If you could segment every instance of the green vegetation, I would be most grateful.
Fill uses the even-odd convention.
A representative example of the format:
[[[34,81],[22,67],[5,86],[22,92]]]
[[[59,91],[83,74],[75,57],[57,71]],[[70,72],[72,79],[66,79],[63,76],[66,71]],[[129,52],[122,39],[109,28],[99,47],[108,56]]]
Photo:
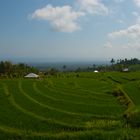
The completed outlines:
[[[38,79],[1,79],[0,82],[0,139],[7,140],[72,140],[88,140],[92,139],[97,140],[140,140],[140,128],[139,130],[140,122],[140,72],[126,73],[115,72],[101,73],[81,72],[79,73],[63,73],[59,74],[59,77],[53,76],[48,78]]]
[[[31,72],[35,72],[38,73],[38,70],[33,67],[31,67],[23,63],[15,64],[11,63],[13,62],[7,61],[1,61],[0,64],[0,78],[20,78]]]
[[[96,70],[104,72],[115,71],[120,71],[118,72],[123,71],[132,71],[130,72],[140,71],[140,60],[136,58],[126,59],[128,58],[123,59],[119,59],[115,60],[113,57],[110,61],[110,65],[98,65],[92,64],[94,65],[84,69],[81,68],[79,68],[74,72],[81,72],[83,71],[88,72],[86,71],[90,72]]]

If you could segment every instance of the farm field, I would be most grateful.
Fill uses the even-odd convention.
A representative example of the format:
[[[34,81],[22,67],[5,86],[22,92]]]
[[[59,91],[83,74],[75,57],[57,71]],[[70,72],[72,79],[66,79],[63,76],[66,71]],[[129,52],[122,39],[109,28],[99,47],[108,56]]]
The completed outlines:
[[[128,73],[111,72],[109,73],[91,73],[85,72],[77,74],[74,73],[62,74],[57,77],[53,77],[41,79],[1,79],[0,82],[0,139],[5,140],[49,140],[82,140],[80,139],[87,140],[93,139],[96,140],[131,140],[140,140],[140,128],[139,130],[140,122],[140,72]]]

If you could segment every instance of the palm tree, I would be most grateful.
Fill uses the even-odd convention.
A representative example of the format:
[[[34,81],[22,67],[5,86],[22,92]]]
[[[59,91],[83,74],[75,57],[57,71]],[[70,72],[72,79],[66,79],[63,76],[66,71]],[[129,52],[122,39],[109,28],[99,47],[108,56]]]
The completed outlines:
[[[66,66],[66,65],[62,65],[64,66],[62,67],[65,72]]]
[[[110,62],[112,65],[115,63],[115,60],[112,58]]]
[[[97,69],[96,68],[96,65],[94,63],[93,65],[93,70]]]

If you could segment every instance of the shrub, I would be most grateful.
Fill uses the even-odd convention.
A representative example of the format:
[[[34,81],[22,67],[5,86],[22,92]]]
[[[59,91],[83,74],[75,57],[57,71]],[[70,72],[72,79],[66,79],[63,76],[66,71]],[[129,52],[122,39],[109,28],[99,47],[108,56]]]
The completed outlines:
[[[140,127],[140,107],[133,107],[129,109],[125,112],[124,116],[127,120],[127,121],[131,126],[136,127]]]

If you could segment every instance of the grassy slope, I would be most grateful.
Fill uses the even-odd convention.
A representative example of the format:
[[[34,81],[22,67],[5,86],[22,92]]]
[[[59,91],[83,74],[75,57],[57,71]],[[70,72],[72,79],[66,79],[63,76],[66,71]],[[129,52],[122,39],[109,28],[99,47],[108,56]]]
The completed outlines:
[[[138,129],[136,130],[129,128],[124,128],[125,121],[123,119],[122,115],[127,108],[121,105],[118,101],[112,94],[113,90],[117,84],[121,84],[124,89],[133,100],[137,105],[139,102],[138,96],[139,87],[139,81],[138,77],[139,73],[133,73],[129,74],[121,73],[107,73],[103,74],[85,73],[80,73],[80,77],[76,78],[74,74],[68,77],[64,78],[51,78],[43,80],[27,80],[23,79],[11,80],[0,80],[0,138],[3,139],[70,139],[125,139],[129,139],[133,136],[133,139],[138,139]],[[132,94],[131,89],[135,87],[135,85],[138,85],[138,88],[136,88],[137,93]]]

